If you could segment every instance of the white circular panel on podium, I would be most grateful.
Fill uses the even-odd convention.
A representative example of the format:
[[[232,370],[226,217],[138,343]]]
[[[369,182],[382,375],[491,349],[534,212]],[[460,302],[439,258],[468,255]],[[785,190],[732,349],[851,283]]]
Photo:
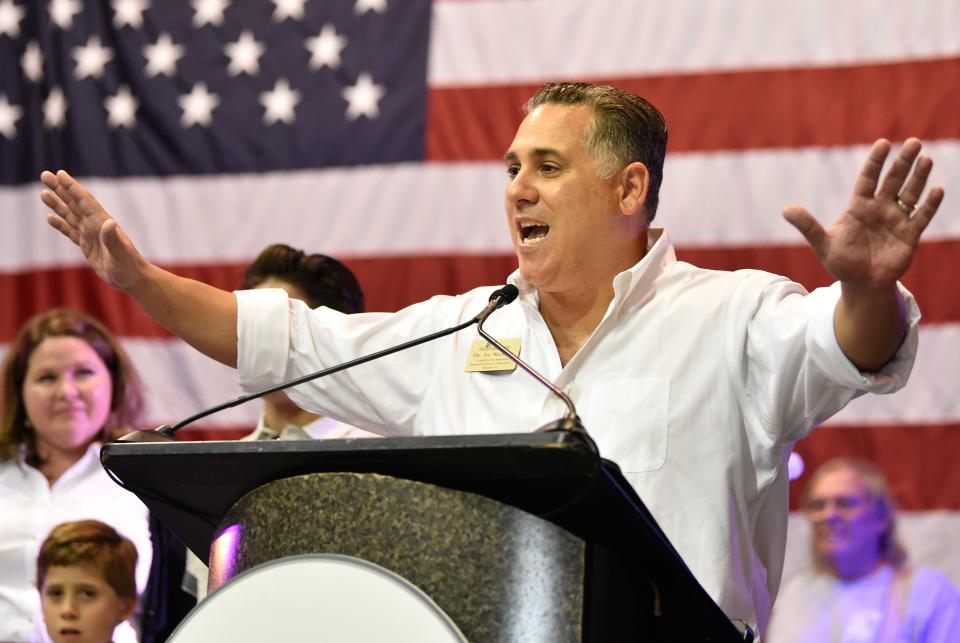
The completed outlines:
[[[415,641],[419,643],[466,643],[466,639],[449,617],[421,590],[401,576],[368,561],[341,555],[313,554],[287,557],[257,566],[235,577],[211,595],[188,615],[169,639],[170,643],[208,643],[213,640],[246,643],[316,641],[362,643]]]

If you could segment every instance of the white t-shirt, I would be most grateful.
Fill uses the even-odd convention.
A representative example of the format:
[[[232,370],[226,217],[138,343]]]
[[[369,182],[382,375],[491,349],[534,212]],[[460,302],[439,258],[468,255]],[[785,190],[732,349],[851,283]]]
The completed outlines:
[[[146,586],[152,559],[152,548],[147,507],[133,494],[123,489],[109,478],[99,460],[100,443],[93,443],[82,457],[51,486],[40,471],[25,463],[23,455],[0,463],[0,642],[28,642],[39,636],[47,640],[40,610],[39,592],[36,586],[36,559],[40,547],[53,527],[63,522],[86,519],[96,519],[110,525],[134,543],[138,552],[136,575],[138,593],[142,593]],[[135,614],[131,624],[122,624],[115,632],[114,643],[134,643],[137,639]]]
[[[960,595],[945,575],[931,568],[919,568],[906,574],[903,581],[902,600],[891,599],[893,571],[888,564],[859,579],[844,581],[812,569],[803,570],[786,583],[777,600],[768,632],[763,643],[879,643],[889,619],[897,622],[895,643],[960,643]]]
[[[678,261],[665,231],[650,230],[650,248],[642,261],[614,278],[614,298],[598,327],[577,354],[563,367],[549,329],[538,311],[538,293],[516,273],[509,278],[521,290],[518,301],[492,314],[484,328],[497,338],[519,338],[522,358],[569,394],[602,456],[617,463],[699,581],[729,617],[764,626],[782,572],[787,520],[787,460],[793,444],[863,391],[893,392],[905,384],[916,353],[919,313],[911,295],[904,290],[910,331],[896,357],[878,374],[861,374],[839,349],[832,326],[839,285],[810,292],[782,277],[754,270],[727,272],[706,270]],[[487,434],[531,431],[565,414],[563,403],[522,370],[493,373],[464,371],[477,332],[472,329],[293,388],[286,393],[301,407],[384,435]],[[275,289],[238,292],[238,369],[240,384],[251,391],[356,358],[469,320],[485,307],[493,286],[454,297],[438,296],[395,313],[342,314],[324,307],[313,310]]]

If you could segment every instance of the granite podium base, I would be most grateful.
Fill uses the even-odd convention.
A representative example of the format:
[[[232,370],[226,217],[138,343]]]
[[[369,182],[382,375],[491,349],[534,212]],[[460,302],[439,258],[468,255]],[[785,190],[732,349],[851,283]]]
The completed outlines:
[[[359,558],[389,570],[417,586],[443,610],[470,641],[480,643],[487,641],[583,641],[587,548],[584,541],[552,523],[508,505],[478,495],[378,474],[315,473],[272,481],[244,495],[222,519],[211,549],[209,587],[211,594],[239,574],[263,563],[301,554],[324,553]]]

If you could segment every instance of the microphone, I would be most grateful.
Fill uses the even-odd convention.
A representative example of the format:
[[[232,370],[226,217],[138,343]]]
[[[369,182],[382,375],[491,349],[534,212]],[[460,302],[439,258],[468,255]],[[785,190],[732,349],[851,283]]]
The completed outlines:
[[[175,432],[198,420],[223,410],[237,406],[269,394],[295,386],[422,344],[457,332],[475,324],[479,324],[497,309],[514,301],[518,294],[518,288],[509,284],[498,289],[491,294],[488,305],[476,316],[467,321],[452,327],[364,356],[249,394],[243,395],[195,414],[173,425],[163,425],[152,430],[141,430],[132,432],[114,441],[119,442],[164,442],[173,441]]]
[[[489,304],[472,320],[478,322],[478,327],[496,310],[503,306],[513,302],[519,296],[519,291],[517,287],[512,284],[507,284],[492,293],[489,299]]]
[[[492,308],[495,296],[491,296],[491,304],[476,318],[478,322],[478,333],[501,352],[505,356],[537,380],[563,402],[567,409],[567,414],[563,417],[539,428],[534,432],[542,432],[560,430],[586,432],[578,415],[571,399],[568,395],[491,336],[483,328],[483,324],[489,316],[499,305]],[[501,305],[512,302],[519,294],[518,289],[513,284],[508,284],[494,293],[494,295],[502,294],[504,301]]]

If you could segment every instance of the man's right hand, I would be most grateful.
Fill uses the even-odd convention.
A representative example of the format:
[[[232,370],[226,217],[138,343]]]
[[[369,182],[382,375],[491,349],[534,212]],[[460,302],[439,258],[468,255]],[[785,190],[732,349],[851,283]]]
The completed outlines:
[[[47,189],[41,192],[41,201],[53,211],[46,216],[48,223],[78,246],[89,264],[102,279],[114,287],[131,292],[150,266],[117,223],[81,183],[62,170],[55,174],[46,170],[41,175],[41,181]]]
[[[41,201],[53,211],[48,216],[48,223],[78,246],[92,269],[107,283],[132,295],[153,320],[201,352],[226,365],[235,367],[237,362],[237,302],[233,294],[198,281],[178,276],[151,263],[144,258],[116,222],[87,190],[66,172],[62,170],[56,173],[44,172],[40,178],[47,189],[41,193]]]

